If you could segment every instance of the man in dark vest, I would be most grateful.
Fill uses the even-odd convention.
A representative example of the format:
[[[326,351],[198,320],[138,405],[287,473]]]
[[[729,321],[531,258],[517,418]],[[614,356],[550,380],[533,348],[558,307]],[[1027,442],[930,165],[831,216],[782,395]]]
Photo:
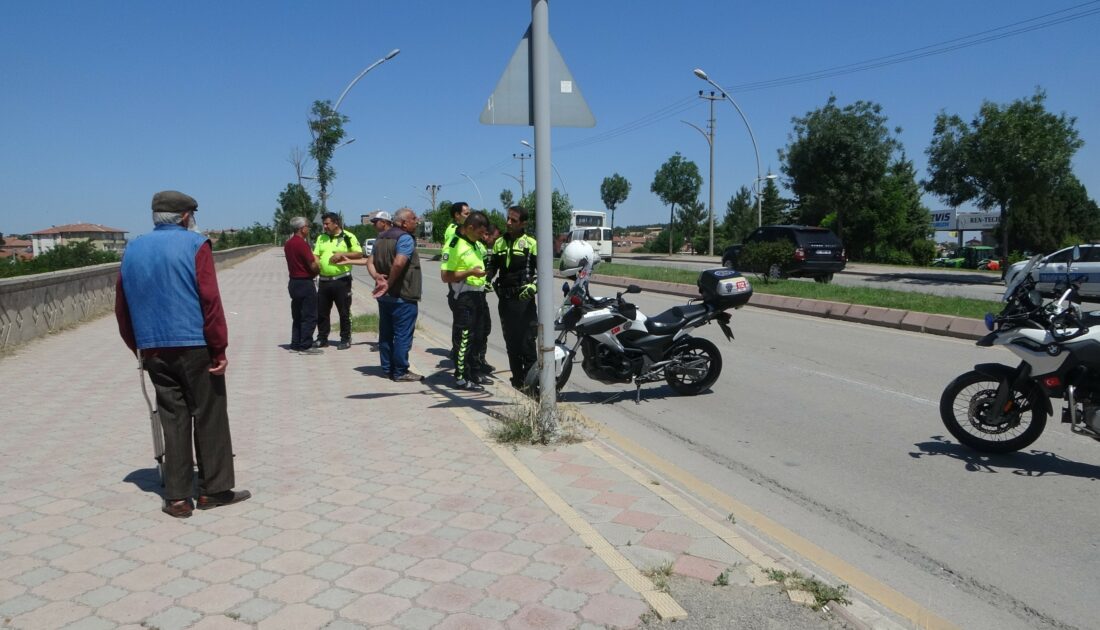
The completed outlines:
[[[132,351],[137,352],[154,385],[165,444],[164,481],[166,502],[161,510],[177,519],[192,516],[193,450],[198,455],[200,475],[197,508],[206,509],[244,501],[252,495],[246,490],[234,491],[235,482],[232,446],[227,412],[226,383],[228,332],[217,282],[210,240],[196,231],[194,217],[198,202],[177,190],[157,193],[152,200],[154,231],[132,241],[125,251],[116,288],[116,313],[120,334]]]
[[[379,352],[382,371],[391,379],[398,382],[420,382],[424,376],[409,370],[409,355],[418,312],[418,304],[422,296],[422,280],[421,267],[414,236],[418,221],[416,214],[409,208],[401,208],[394,214],[392,227],[377,236],[371,255],[361,261],[340,259],[342,264],[365,264],[376,285],[372,295],[378,300],[379,318]]]

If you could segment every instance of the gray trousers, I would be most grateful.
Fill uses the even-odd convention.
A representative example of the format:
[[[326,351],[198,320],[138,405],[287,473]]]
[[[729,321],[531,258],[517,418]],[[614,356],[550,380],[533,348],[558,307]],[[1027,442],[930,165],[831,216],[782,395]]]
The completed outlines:
[[[232,489],[235,485],[233,455],[227,410],[225,376],[210,375],[211,359],[206,347],[158,350],[157,356],[145,357],[144,365],[154,385],[165,441],[164,475],[166,499],[177,500],[191,497],[193,493],[193,448],[199,464],[199,495],[208,495]]]

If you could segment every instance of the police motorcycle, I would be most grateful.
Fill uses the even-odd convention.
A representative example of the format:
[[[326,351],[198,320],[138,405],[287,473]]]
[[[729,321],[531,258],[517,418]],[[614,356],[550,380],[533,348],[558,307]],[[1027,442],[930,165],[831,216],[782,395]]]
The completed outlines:
[[[702,271],[698,281],[700,297],[649,318],[622,296],[642,292],[636,284],[610,298],[593,296],[588,289],[593,267],[601,260],[590,245],[583,241],[573,241],[566,246],[561,255],[560,272],[575,282],[563,285],[564,301],[555,319],[555,329],[558,333],[555,346],[556,387],[559,391],[568,381],[579,348],[582,357],[581,366],[588,377],[605,384],[635,383],[635,403],[640,403],[641,384],[665,380],[677,394],[697,395],[715,383],[722,370],[722,358],[718,347],[709,340],[691,336],[689,330],[716,321],[729,341],[733,339],[728,310],[742,307],[752,295],[751,283],[736,271],[720,268]],[[540,366],[534,365],[524,382],[532,391],[537,391]]]
[[[1083,313],[1078,304],[1077,289],[1068,264],[1065,277],[1056,283],[1057,299],[1044,303],[1042,294],[1036,288],[1036,277],[1041,270],[1040,256],[1035,256],[1012,278],[1003,298],[1005,305],[1000,314],[986,314],[986,326],[991,332],[976,343],[982,347],[1003,346],[1022,359],[1017,367],[994,363],[978,364],[974,369],[955,378],[941,395],[940,414],[944,425],[960,443],[980,452],[1004,453],[1022,450],[1037,440],[1045,428],[1048,415],[1053,415],[1052,399],[1064,400],[1061,421],[1069,424],[1073,433],[1100,440],[1100,312]],[[1080,260],[1080,250],[1074,247],[1073,260]]]

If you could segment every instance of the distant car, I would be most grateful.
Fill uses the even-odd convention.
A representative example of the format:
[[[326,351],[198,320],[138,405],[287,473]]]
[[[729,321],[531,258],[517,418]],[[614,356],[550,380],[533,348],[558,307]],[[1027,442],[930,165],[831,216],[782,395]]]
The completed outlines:
[[[373,247],[376,239],[372,238],[371,239],[367,239],[363,247],[363,252],[365,256],[370,256],[373,252]]]
[[[729,246],[722,255],[722,264],[727,268],[760,273],[769,272],[764,269],[750,269],[740,266],[739,257],[742,247],[751,243],[774,242],[790,243],[794,249],[793,260],[783,275],[790,277],[809,277],[820,283],[828,283],[832,281],[834,273],[842,271],[846,264],[846,252],[842,242],[832,231],[825,228],[796,225],[773,225],[759,227],[746,238],[744,244]]]
[[[1080,250],[1080,259],[1072,260],[1073,246],[1062,249],[1046,256],[1032,270],[1030,274],[1037,282],[1036,289],[1046,296],[1054,295],[1056,283],[1067,279],[1067,265],[1069,269],[1069,277],[1080,284],[1079,296],[1083,298],[1093,300],[1100,299],[1100,245],[1088,244],[1077,245]],[[1007,286],[1013,285],[1028,261],[1024,260],[1013,264],[1007,268],[1004,279]]]

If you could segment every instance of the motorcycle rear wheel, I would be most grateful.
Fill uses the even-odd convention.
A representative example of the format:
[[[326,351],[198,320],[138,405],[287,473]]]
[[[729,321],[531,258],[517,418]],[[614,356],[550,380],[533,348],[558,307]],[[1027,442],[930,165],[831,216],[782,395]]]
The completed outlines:
[[[719,349],[713,343],[706,339],[691,337],[684,343],[678,345],[671,350],[669,357],[679,359],[680,365],[671,365],[665,368],[665,376],[667,384],[677,393],[683,395],[697,395],[715,383],[722,371],[722,359]]]
[[[941,419],[948,430],[960,443],[974,450],[987,453],[1005,453],[1017,451],[1035,443],[1045,428],[1047,415],[1035,392],[1012,391],[1012,409],[1000,425],[987,422],[987,414],[995,398],[1000,383],[995,378],[976,371],[970,371],[955,378],[945,389],[941,397],[940,406]]]

